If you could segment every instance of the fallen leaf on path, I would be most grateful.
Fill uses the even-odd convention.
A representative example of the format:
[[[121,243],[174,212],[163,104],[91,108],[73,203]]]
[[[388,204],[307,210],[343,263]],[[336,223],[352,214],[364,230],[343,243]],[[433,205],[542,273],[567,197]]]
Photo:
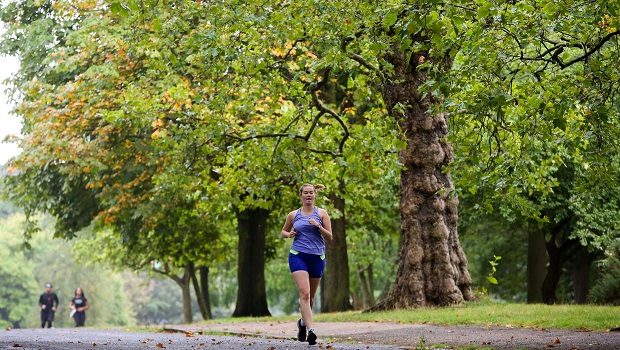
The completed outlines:
[[[22,347],[22,345],[20,344],[13,344],[13,345],[14,348],[18,347]]]
[[[554,347],[556,345],[561,343],[559,339],[560,338],[556,338],[556,339],[553,343],[549,344],[547,344],[547,347]]]
[[[155,345],[159,348],[165,348],[165,347],[162,343],[158,343]]]

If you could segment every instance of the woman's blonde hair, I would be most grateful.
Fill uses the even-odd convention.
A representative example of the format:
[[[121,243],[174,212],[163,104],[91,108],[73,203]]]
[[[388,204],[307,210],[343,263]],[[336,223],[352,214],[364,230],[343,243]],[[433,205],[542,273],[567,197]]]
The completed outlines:
[[[308,186],[312,186],[315,191],[317,192],[321,191],[326,188],[323,184],[317,184],[315,185],[310,183],[306,183],[302,185],[300,189],[300,196],[303,192],[303,189]]]

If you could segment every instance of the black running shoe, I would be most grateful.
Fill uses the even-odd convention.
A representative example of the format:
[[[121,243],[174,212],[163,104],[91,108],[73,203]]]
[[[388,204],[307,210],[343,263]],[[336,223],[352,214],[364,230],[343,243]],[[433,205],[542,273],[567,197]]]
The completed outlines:
[[[317,341],[317,337],[314,331],[310,330],[307,337],[309,345],[312,346],[317,344],[316,339]]]
[[[302,326],[301,323],[302,319],[300,318],[297,322],[298,333],[297,336],[299,341],[305,341],[306,339],[306,326]]]

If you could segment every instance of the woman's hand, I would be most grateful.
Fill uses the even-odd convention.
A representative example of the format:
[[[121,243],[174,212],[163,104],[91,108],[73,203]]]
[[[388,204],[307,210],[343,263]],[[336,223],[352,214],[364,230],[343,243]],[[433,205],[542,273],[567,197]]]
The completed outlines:
[[[309,221],[310,224],[318,228],[322,227],[321,226],[320,223],[315,220],[314,218],[310,218]]]
[[[287,238],[294,238],[296,234],[296,232],[294,228],[293,227],[289,233],[289,237]]]

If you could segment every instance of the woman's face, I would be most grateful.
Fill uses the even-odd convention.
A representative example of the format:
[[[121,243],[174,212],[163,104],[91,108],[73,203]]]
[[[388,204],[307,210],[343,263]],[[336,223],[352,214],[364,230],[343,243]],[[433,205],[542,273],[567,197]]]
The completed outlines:
[[[313,204],[315,199],[315,190],[313,186],[308,186],[308,185],[303,187],[301,193],[300,197],[303,204]]]
[[[76,291],[76,295],[81,296],[83,293],[81,288],[77,288]]]

